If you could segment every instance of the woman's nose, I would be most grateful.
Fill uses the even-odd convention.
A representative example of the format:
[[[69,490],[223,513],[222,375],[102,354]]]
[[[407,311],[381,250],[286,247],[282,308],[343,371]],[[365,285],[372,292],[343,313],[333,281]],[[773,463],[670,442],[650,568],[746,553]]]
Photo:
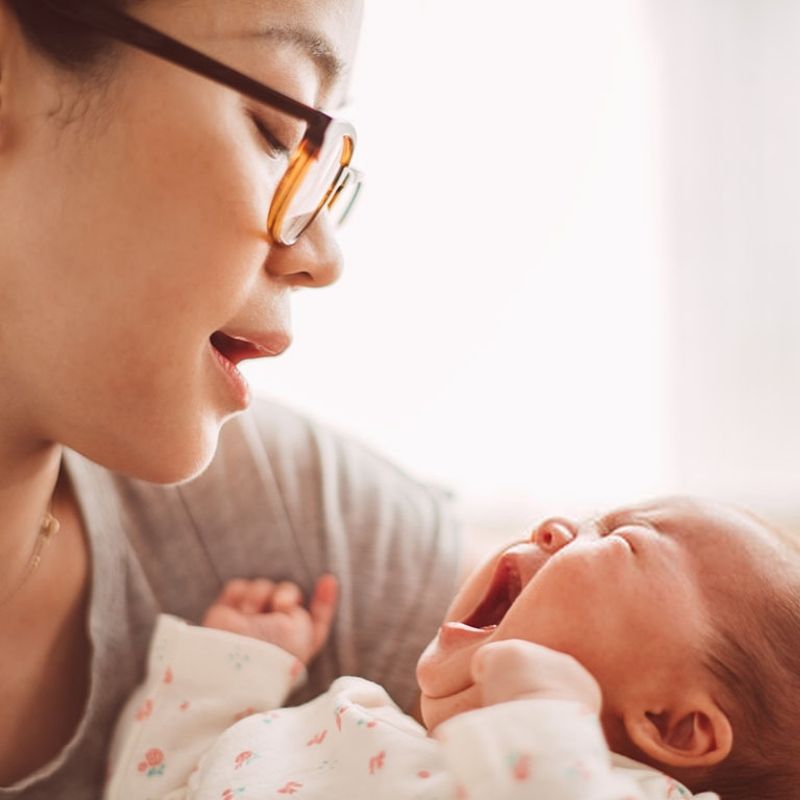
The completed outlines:
[[[334,229],[327,215],[324,211],[317,218],[292,246],[273,244],[267,257],[266,270],[275,277],[281,278],[292,286],[322,287],[334,283],[341,274],[343,265],[342,254],[334,236]]]
[[[531,541],[544,551],[551,554],[558,552],[561,548],[573,541],[577,535],[577,528],[575,524],[564,518],[548,518],[532,531]]]

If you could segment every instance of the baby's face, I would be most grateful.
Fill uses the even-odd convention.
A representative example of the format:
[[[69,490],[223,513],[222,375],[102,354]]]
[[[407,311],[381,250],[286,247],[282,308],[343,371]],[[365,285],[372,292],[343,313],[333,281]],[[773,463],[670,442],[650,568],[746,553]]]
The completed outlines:
[[[696,679],[712,623],[708,598],[714,588],[732,582],[744,592],[759,591],[759,577],[777,552],[772,534],[764,525],[734,509],[683,499],[672,499],[624,509],[579,524],[563,519],[548,519],[532,532],[530,538],[512,544],[473,573],[451,604],[438,634],[423,653],[417,669],[425,721],[430,729],[454,714],[481,705],[470,675],[470,660],[476,649],[488,642],[518,637],[568,653],[580,661],[596,677],[604,693],[604,713],[613,714],[630,692],[643,690],[644,685]],[[726,611],[715,604],[714,614]]]

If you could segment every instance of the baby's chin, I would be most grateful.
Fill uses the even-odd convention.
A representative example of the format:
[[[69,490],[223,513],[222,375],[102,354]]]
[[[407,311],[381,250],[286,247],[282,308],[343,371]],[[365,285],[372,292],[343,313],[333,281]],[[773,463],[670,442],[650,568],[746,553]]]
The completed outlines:
[[[476,709],[481,707],[480,693],[478,687],[471,684],[469,687],[455,694],[442,697],[431,697],[423,693],[420,702],[421,715],[425,726],[429,732],[433,732],[436,727],[457,714]]]

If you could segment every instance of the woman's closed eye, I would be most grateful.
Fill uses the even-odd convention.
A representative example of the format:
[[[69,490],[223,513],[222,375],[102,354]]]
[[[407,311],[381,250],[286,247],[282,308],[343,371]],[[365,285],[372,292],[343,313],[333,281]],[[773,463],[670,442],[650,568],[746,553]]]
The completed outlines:
[[[289,157],[291,150],[280,141],[272,132],[267,124],[254,113],[251,117],[255,126],[268,154],[274,157]]]

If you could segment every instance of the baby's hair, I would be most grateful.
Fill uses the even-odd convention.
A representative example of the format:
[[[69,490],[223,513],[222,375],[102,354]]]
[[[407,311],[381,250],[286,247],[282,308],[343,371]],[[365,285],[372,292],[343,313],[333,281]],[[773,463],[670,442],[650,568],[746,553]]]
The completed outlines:
[[[720,705],[728,715],[734,732],[732,752],[724,761],[703,773],[700,779],[689,782],[693,791],[714,791],[724,800],[800,800],[800,760],[797,755],[800,738],[800,552],[795,542],[776,531],[783,557],[777,553],[774,574],[766,575],[757,597],[735,597],[733,618],[714,620],[715,631],[707,654],[707,666],[721,689]],[[738,587],[729,586],[734,593]]]

